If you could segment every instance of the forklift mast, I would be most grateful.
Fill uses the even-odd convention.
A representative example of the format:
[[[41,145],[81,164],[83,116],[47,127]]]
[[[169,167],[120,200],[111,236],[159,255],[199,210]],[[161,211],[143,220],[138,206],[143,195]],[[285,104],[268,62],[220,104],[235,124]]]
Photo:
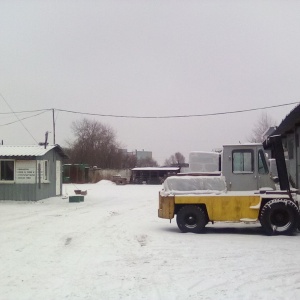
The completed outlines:
[[[272,155],[274,156],[276,163],[277,169],[280,188],[280,190],[285,190],[289,192],[290,192],[290,187],[287,170],[283,147],[282,143],[282,139],[280,135],[275,135],[269,137],[264,141],[263,146],[265,150],[267,149],[272,151]]]

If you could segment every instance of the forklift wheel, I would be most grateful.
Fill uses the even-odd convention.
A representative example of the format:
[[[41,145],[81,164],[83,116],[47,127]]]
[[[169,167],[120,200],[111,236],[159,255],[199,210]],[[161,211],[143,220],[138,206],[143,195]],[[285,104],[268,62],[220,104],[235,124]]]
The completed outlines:
[[[181,208],[178,212],[176,221],[179,228],[182,232],[187,232],[200,233],[205,227],[207,223],[207,218],[205,213],[201,207],[194,205],[186,205]]]
[[[298,226],[298,222],[299,210],[297,206],[293,201],[286,199],[273,199],[266,203],[261,210],[260,219],[261,224],[264,230],[268,235],[279,234],[283,234],[288,235],[293,234],[296,230]]]

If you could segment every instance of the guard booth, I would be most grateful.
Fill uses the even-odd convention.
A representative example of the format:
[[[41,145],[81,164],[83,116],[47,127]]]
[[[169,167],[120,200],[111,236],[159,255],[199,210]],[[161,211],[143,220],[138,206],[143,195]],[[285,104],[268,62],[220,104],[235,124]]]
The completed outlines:
[[[18,146],[0,145],[0,200],[31,200],[35,201],[51,197],[57,196],[62,194],[62,161],[68,157],[63,151],[61,147],[57,145],[48,146],[46,147],[37,145],[27,146]]]

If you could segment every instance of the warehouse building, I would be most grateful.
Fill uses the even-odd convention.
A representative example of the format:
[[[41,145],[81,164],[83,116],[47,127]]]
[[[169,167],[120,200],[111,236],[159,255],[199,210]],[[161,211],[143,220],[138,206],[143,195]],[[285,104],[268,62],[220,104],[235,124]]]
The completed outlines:
[[[283,142],[283,146],[286,153],[286,157],[289,163],[289,179],[292,186],[298,189],[300,188],[300,144],[299,140],[300,132],[300,105],[298,105],[285,117],[277,128],[273,131],[271,135],[281,135]]]

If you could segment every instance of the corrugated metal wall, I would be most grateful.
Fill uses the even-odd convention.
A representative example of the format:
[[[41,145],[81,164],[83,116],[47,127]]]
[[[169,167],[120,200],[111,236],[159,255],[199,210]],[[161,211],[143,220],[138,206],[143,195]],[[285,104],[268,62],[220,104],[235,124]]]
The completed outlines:
[[[36,188],[35,184],[0,184],[0,200],[36,200]]]

